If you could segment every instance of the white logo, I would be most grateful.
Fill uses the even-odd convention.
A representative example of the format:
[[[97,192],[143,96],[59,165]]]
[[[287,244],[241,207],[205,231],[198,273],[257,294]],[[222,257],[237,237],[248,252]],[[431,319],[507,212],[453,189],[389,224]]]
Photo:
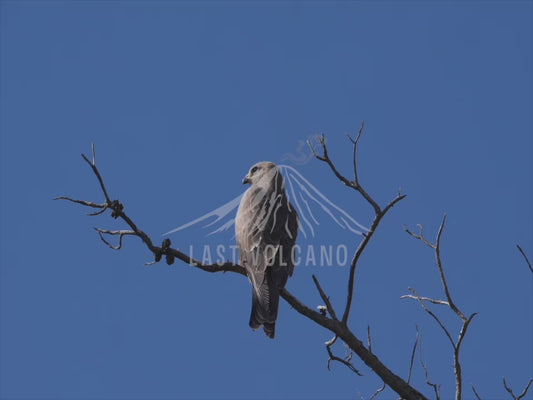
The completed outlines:
[[[315,237],[317,227],[320,225],[319,218],[326,218],[334,222],[337,226],[354,234],[360,235],[369,230],[357,221],[345,211],[330,200],[293,167],[289,165],[278,165],[279,170],[284,178],[285,182],[285,189],[287,196],[296,209],[300,218],[299,231],[304,238]],[[206,236],[210,236],[230,231],[234,234],[235,215],[244,192],[233,199],[219,207],[191,221],[181,225],[164,234],[169,235],[193,227],[199,227],[207,231]],[[298,154],[285,153],[281,160],[287,160],[300,165],[308,163],[313,157],[305,141],[299,141]],[[307,153],[303,149],[307,147]]]

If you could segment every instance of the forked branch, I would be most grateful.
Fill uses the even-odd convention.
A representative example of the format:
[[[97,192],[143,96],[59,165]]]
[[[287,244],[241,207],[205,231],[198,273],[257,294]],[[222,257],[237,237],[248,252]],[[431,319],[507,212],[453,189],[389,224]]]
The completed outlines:
[[[443,331],[451,344],[453,349],[454,369],[456,387],[455,400],[461,400],[462,396],[462,369],[459,357],[461,346],[470,324],[477,313],[473,313],[467,318],[464,314],[455,304],[452,298],[444,272],[441,255],[441,240],[446,221],[446,215],[444,215],[442,222],[439,228],[435,245],[424,237],[423,225],[419,225],[419,234],[411,232],[407,227],[404,227],[406,232],[410,235],[419,240],[434,251],[436,259],[436,263],[439,273],[441,282],[447,301],[431,299],[433,298],[419,296],[413,288],[409,288],[412,294],[402,296],[402,298],[416,299],[424,310],[427,313],[434,319]],[[449,330],[441,320],[424,302],[447,306],[453,311],[462,322],[462,325],[457,340],[454,340]]]
[[[419,335],[419,353],[420,363],[424,371],[425,376],[426,380],[426,384],[432,388],[435,394],[435,396],[436,400],[440,400],[440,384],[431,381],[429,374],[428,368],[423,359],[422,351],[421,336],[417,328],[417,332]]]
[[[353,357],[353,350],[346,346],[348,349],[347,355],[343,358],[336,356],[333,352],[331,348],[336,342],[339,336],[335,335],[332,339],[326,342],[326,347],[329,357],[327,365],[328,370],[331,370],[331,362],[334,361],[340,362],[346,366],[353,372],[359,376],[363,376],[358,369],[357,370],[351,361]]]
[[[379,388],[376,391],[368,400],[372,400],[377,398],[378,395],[386,389],[386,385],[384,382],[383,385]]]
[[[533,379],[530,379],[528,383],[521,394],[517,395],[515,395],[513,391],[509,386],[507,383],[505,378],[503,378],[503,384],[507,392],[509,393],[513,400],[520,400],[524,398],[533,382]]]
[[[365,237],[356,252],[350,272],[349,301],[342,320],[338,320],[328,297],[324,292],[316,278],[315,283],[322,299],[325,303],[331,318],[328,318],[327,314],[312,309],[301,302],[285,288],[281,289],[280,295],[286,301],[299,313],[332,332],[348,346],[349,350],[348,356],[343,358],[330,354],[330,360],[342,362],[355,372],[360,374],[350,361],[354,352],[360,359],[382,379],[385,384],[405,399],[414,400],[423,400],[427,398],[386,367],[348,328],[346,322],[349,313],[355,270],[355,265],[366,245],[372,236],[380,221],[388,210],[406,196],[398,194],[398,196],[382,211],[373,200],[369,202],[376,206],[377,214],[371,229]],[[118,249],[122,248],[122,241],[125,236],[138,236],[154,255],[154,263],[160,261],[164,255],[168,265],[172,264],[176,259],[207,272],[233,272],[246,276],[245,269],[239,265],[231,262],[211,264],[205,264],[171,247],[170,239],[165,239],[160,246],[155,246],[149,235],[140,229],[126,213],[124,205],[117,200],[111,200],[101,175],[96,165],[94,146],[92,161],[82,154],[83,159],[87,162],[96,176],[105,199],[104,203],[96,203],[63,196],[55,199],[65,200],[88,207],[98,209],[98,211],[88,215],[94,216],[102,214],[109,209],[113,218],[123,220],[130,229],[124,230],[111,230],[99,228],[95,228],[103,241],[111,248]],[[104,235],[119,236],[119,245],[113,245],[106,239]],[[362,193],[366,193],[358,184],[354,187]],[[323,141],[323,146],[327,156],[327,150]]]
[[[349,140],[353,143],[353,170],[354,178],[351,180],[342,175],[330,158],[324,133],[318,136],[318,142],[322,149],[321,154],[317,153],[312,143],[307,142],[314,156],[319,160],[326,163],[337,178],[345,185],[357,191],[372,207],[374,211],[374,218],[370,228],[364,235],[355,252],[351,262],[348,279],[348,285],[346,303],[341,322],[347,326],[347,322],[350,314],[353,298],[356,270],[360,257],[376,231],[382,219],[392,207],[407,196],[400,193],[382,209],[369,193],[364,189],[359,180],[357,157],[357,153],[358,145],[364,129],[364,120],[354,140],[348,135]],[[336,341],[338,336],[336,335],[333,339],[326,343],[326,349],[329,355],[328,366],[332,360],[344,363],[341,358],[333,355],[331,348],[332,344]],[[326,305],[327,310],[331,313],[332,307],[328,298],[326,299],[315,277],[313,277],[316,285]],[[369,349],[371,352],[370,345],[370,335],[369,338]],[[350,363],[349,367],[353,370]]]
[[[347,324],[352,304],[356,269],[360,258],[367,245],[372,238],[381,221],[388,211],[397,203],[407,196],[400,193],[382,209],[376,201],[368,193],[359,182],[357,160],[357,147],[363,131],[364,125],[363,121],[355,140],[348,136],[353,145],[353,161],[354,179],[350,180],[340,173],[329,156],[324,133],[318,136],[318,141],[322,149],[322,154],[317,153],[312,143],[307,142],[314,156],[319,160],[326,163],[337,178],[347,186],[359,192],[364,199],[371,205],[374,210],[374,219],[368,232],[364,235],[363,240],[359,243],[351,262],[348,281],[347,299],[342,319],[342,324]]]

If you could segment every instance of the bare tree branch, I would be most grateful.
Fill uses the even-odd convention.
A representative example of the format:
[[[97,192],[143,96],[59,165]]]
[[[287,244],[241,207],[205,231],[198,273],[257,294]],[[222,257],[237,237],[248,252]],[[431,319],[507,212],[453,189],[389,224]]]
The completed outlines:
[[[518,250],[520,251],[524,258],[531,272],[533,273],[533,267],[530,262],[528,258],[523,250],[520,245],[517,245]]]
[[[357,172],[357,166],[356,162],[357,154],[357,146],[363,130],[364,121],[355,140],[351,139],[354,147],[353,153],[354,171],[354,181],[348,179],[339,172],[330,158],[328,152],[324,134],[319,135],[318,140],[322,148],[322,155],[319,155],[315,150],[311,142],[307,142],[315,158],[328,164],[328,165],[337,178],[347,186],[352,188],[361,194],[366,201],[373,207],[375,216],[370,228],[359,245],[355,253],[351,263],[348,284],[348,294],[344,313],[342,319],[343,324],[347,324],[352,304],[356,269],[358,261],[364,250],[374,234],[382,219],[391,208],[397,203],[407,196],[400,193],[382,210],[378,204],[366,191],[360,184]]]
[[[441,300],[438,300],[426,297],[419,297],[412,295],[404,295],[399,298],[401,299],[413,299],[417,300],[426,301],[430,302],[434,304],[441,305],[449,306],[449,303],[445,301]]]
[[[335,320],[337,320],[336,314],[328,296],[325,294],[318,280],[315,275],[312,275],[313,280],[321,297],[325,303],[328,311],[331,317]]]
[[[453,348],[455,349],[455,344],[453,339],[450,333],[444,324],[435,313],[432,312],[425,304],[422,299],[416,292],[413,288],[409,288],[409,290],[415,295],[411,297],[413,297],[419,301],[419,303],[422,307],[438,324],[444,332],[449,340]]]
[[[524,398],[533,382],[533,379],[530,379],[528,383],[523,391],[520,395],[515,395],[513,391],[508,385],[505,378],[503,378],[503,384],[507,392],[512,396],[513,400],[520,400]]]
[[[96,212],[86,214],[89,216],[94,216],[99,215],[106,211],[107,209],[107,204],[98,204],[93,202],[75,199],[73,199],[69,197],[64,196],[60,196],[53,199],[54,200],[65,200],[93,208],[98,208],[101,210]]]
[[[375,200],[360,186],[358,181],[352,181],[343,176],[337,169],[332,161],[329,156],[327,148],[325,136],[323,133],[318,136],[318,141],[322,148],[322,156],[317,154],[312,143],[308,141],[308,144],[315,158],[328,164],[328,165],[337,178],[342,181],[345,185],[354,189],[360,193],[364,197],[366,201],[370,203],[373,207],[376,215],[380,213],[381,209]],[[358,142],[358,138],[354,141],[354,152],[356,152],[356,147]],[[357,169],[357,167],[354,167],[354,173]]]
[[[462,397],[462,369],[459,358],[461,345],[466,334],[468,328],[473,318],[479,313],[475,312],[465,321],[464,321],[460,331],[459,336],[457,343],[454,348],[454,369],[456,380],[456,400],[460,400]]]
[[[478,400],[482,400],[482,399],[478,393],[477,392],[473,384],[471,385],[472,389],[472,390],[477,399]]]
[[[442,223],[439,228],[437,236],[437,241],[435,251],[437,263],[437,266],[439,270],[441,280],[445,293],[447,299],[450,307],[460,318],[465,324],[467,320],[464,314],[460,311],[454,303],[450,294],[448,287],[443,269],[442,264],[440,253],[440,244],[442,235],[447,217],[445,213]]]
[[[123,236],[136,236],[136,232],[129,230],[109,230],[98,228],[94,228],[99,234],[101,240],[111,248],[115,250],[120,250],[122,247]],[[105,239],[104,234],[113,235],[119,235],[119,244],[116,246],[114,246]]]
[[[360,257],[376,231],[383,218],[394,205],[406,197],[399,192],[383,209],[360,184],[358,173],[357,152],[358,146],[364,127],[364,120],[355,139],[348,137],[353,145],[353,181],[341,174],[329,157],[325,135],[321,134],[317,139],[323,151],[319,155],[309,141],[308,143],[315,158],[327,164],[335,176],[345,185],[357,191],[374,210],[374,217],[369,230],[365,233],[353,256],[349,272],[347,297],[342,319],[338,319],[330,299],[323,290],[316,276],[312,277],[315,285],[326,306],[318,306],[318,311],[309,308],[283,287],[280,292],[281,297],[299,313],[333,333],[334,337],[325,343],[328,354],[328,370],[332,361],[340,362],[361,377],[361,374],[351,361],[354,353],[383,380],[383,386],[372,395],[372,400],[388,386],[406,400],[427,398],[410,385],[417,348],[419,352],[421,366],[424,370],[427,384],[432,388],[437,399],[440,399],[440,385],[432,382],[422,356],[421,335],[416,325],[417,335],[412,351],[407,382],[387,368],[372,351],[372,343],[369,324],[367,328],[367,348],[349,328],[347,323],[352,305],[356,270]],[[153,264],[159,262],[164,255],[167,264],[171,265],[176,259],[207,272],[233,272],[246,276],[245,268],[232,262],[205,264],[171,247],[171,239],[165,239],[160,246],[154,245],[150,236],[141,230],[137,226],[124,210],[124,205],[117,200],[111,200],[101,175],[96,165],[95,147],[93,143],[92,148],[92,161],[82,153],[83,160],[90,166],[98,181],[105,200],[102,204],[64,196],[58,197],[54,200],[64,200],[97,210],[86,215],[93,216],[101,215],[109,209],[113,218],[123,220],[130,229],[114,230],[95,228],[101,240],[112,249],[118,250],[122,248],[124,236],[138,236],[154,256]],[[453,301],[444,272],[441,256],[441,240],[446,221],[445,214],[437,234],[436,243],[432,243],[424,237],[423,225],[419,225],[419,233],[413,233],[405,226],[406,232],[423,243],[434,251],[441,282],[447,300],[441,300],[419,296],[415,289],[409,288],[412,294],[403,295],[401,299],[416,299],[423,309],[438,323],[453,347],[454,371],[456,383],[456,400],[462,400],[462,379],[461,364],[459,360],[460,350],[470,324],[477,313],[473,313],[467,318]],[[448,306],[462,322],[461,328],[456,342],[448,329],[426,303]],[[349,352],[343,357],[337,357],[331,348],[340,338]],[[524,398],[532,384],[533,378],[520,395],[515,395],[504,378],[503,383],[506,390],[515,400]],[[117,245],[113,245],[106,239],[107,235],[119,237]],[[522,248],[517,246],[533,274],[533,268]],[[481,399],[472,384],[473,392],[477,399]]]
[[[108,194],[102,178],[96,166],[95,147],[94,142],[92,145],[92,163],[83,153],[82,156],[83,158],[91,167],[98,180],[107,203],[110,203],[111,201]]]
[[[431,382],[429,375],[428,368],[426,364],[424,363],[422,353],[422,345],[421,343],[422,337],[420,333],[417,328],[417,333],[419,336],[419,356],[420,362],[425,374],[426,380],[426,384],[431,387],[432,387],[433,391],[434,391],[436,400],[440,400],[440,385],[435,383]]]
[[[446,296],[447,302],[420,297],[413,288],[409,288],[413,295],[402,296],[402,298],[416,298],[422,307],[438,324],[444,332],[449,340],[453,348],[454,370],[456,387],[455,400],[461,400],[462,396],[462,368],[459,358],[461,346],[471,322],[478,313],[474,313],[467,318],[463,313],[455,304],[450,293],[444,272],[441,256],[441,240],[446,220],[446,214],[443,219],[438,231],[436,244],[431,243],[424,237],[423,226],[419,224],[419,234],[415,234],[405,227],[406,232],[422,242],[435,251],[436,263],[439,273],[442,285]],[[424,300],[436,304],[447,305],[455,313],[462,323],[457,342],[454,341],[449,331],[440,319],[425,305]]]
[[[385,390],[386,386],[385,382],[384,384],[383,382],[383,386],[378,389],[377,390],[369,399],[370,400],[372,400],[376,398],[379,394]]]
[[[370,203],[376,206],[379,213],[376,217],[370,231],[365,237],[355,253],[350,272],[349,299],[342,321],[335,319],[333,307],[329,303],[330,318],[318,311],[313,310],[301,302],[285,288],[281,289],[280,295],[286,301],[298,312],[316,323],[332,332],[346,344],[350,351],[348,355],[344,358],[337,357],[331,353],[330,358],[346,365],[356,373],[360,372],[350,363],[353,352],[393,390],[405,399],[414,400],[426,400],[425,396],[387,368],[349,329],[346,324],[352,297],[355,267],[360,256],[381,220],[387,211],[406,196],[399,194],[396,198],[388,204],[382,212],[376,202],[370,199]],[[101,175],[96,165],[93,146],[93,162],[82,154],[83,159],[88,163],[97,178],[105,198],[105,203],[101,204],[80,200],[74,200],[65,196],[57,198],[105,211],[109,209],[113,218],[123,220],[131,230],[120,230],[114,231],[97,228],[99,235],[110,234],[119,236],[119,246],[113,246],[104,240],[110,247],[119,247],[123,236],[138,236],[154,255],[155,262],[159,262],[164,255],[168,265],[172,264],[176,259],[207,272],[233,272],[246,276],[246,271],[242,266],[230,262],[211,264],[205,264],[171,247],[170,239],[165,239],[161,246],[154,245],[150,237],[136,225],[124,210],[124,205],[117,200],[111,200]],[[316,280],[315,284],[324,301],[328,304],[329,300]],[[361,193],[365,198],[370,197],[357,184],[354,188]],[[323,136],[321,143],[325,152],[325,160],[329,160]],[[329,161],[335,172],[333,164]]]
[[[386,212],[399,201],[406,197],[405,195],[400,195],[391,201],[384,211],[377,214],[368,232],[360,243],[351,262],[348,283],[348,291],[345,309],[342,319],[342,322],[346,324],[348,319],[352,304],[355,278],[355,274],[358,262],[364,250],[375,232]]]
[[[412,373],[414,362],[416,351],[419,344],[420,337],[420,333],[417,324],[416,326],[416,339],[413,348],[410,361],[409,371],[408,376],[407,383],[410,383],[412,375]]]
[[[195,259],[176,249],[170,248],[170,239],[165,239],[166,246],[158,246],[154,245],[151,239],[146,233],[139,229],[129,216],[125,213],[123,205],[117,200],[111,200],[104,185],[103,179],[96,165],[90,162],[86,156],[82,154],[83,159],[89,164],[100,184],[100,187],[106,199],[105,204],[100,204],[88,201],[74,199],[64,196],[56,197],[55,200],[65,200],[93,208],[98,208],[105,211],[109,209],[112,211],[111,216],[116,219],[120,218],[130,227],[133,234],[129,233],[128,236],[136,236],[140,238],[154,255],[156,262],[161,260],[162,255],[165,255],[168,263],[176,258],[190,265],[210,273],[221,272],[233,272],[247,276],[244,268],[236,264],[230,262],[213,264],[204,264],[200,261]],[[94,228],[100,233],[115,234],[119,235],[125,231],[111,231],[99,228]],[[113,248],[105,239],[104,242]],[[93,160],[95,159],[93,154]]]
[[[357,169],[358,169],[357,156],[357,146],[362,134],[364,128],[365,122],[363,121],[356,137],[354,141],[348,134],[348,137],[353,144],[353,161],[354,181],[355,185],[359,186],[358,174]]]
[[[435,383],[431,382],[428,371],[427,365],[421,359],[421,364],[425,372],[426,381],[427,385],[432,387],[434,391],[436,400],[440,400],[440,385]]]
[[[348,367],[351,371],[355,373],[359,376],[364,376],[360,372],[351,362],[353,356],[353,352],[348,346],[348,354],[344,359],[334,355],[331,348],[336,341],[337,341],[338,337],[336,334],[330,341],[326,342],[326,349],[328,353],[329,357],[327,365],[328,370],[331,370],[331,361],[336,361],[341,363]]]
[[[409,234],[415,238],[422,241],[426,245],[434,250],[436,249],[436,245],[433,244],[428,241],[424,236],[423,227],[421,224],[416,224],[419,228],[419,234],[416,234],[409,230],[405,224],[404,226],[404,230]]]

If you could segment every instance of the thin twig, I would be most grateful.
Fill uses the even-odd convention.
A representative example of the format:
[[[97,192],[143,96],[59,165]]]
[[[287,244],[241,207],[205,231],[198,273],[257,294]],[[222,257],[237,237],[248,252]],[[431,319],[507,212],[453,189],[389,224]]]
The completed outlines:
[[[94,228],[99,234],[101,240],[107,245],[111,248],[115,250],[120,250],[122,247],[123,237],[126,236],[137,236],[136,232],[129,230],[107,230],[99,228]],[[114,246],[109,242],[105,239],[104,234],[113,235],[119,235],[119,244],[116,246]]]
[[[418,300],[427,301],[434,304],[441,305],[449,306],[449,303],[443,300],[438,300],[426,297],[421,297],[417,298],[416,296],[412,295],[404,295],[399,298],[401,299],[413,299]]]
[[[103,214],[108,208],[107,204],[105,204],[105,205],[101,210],[91,213],[86,214],[89,216],[97,216]]]
[[[426,379],[426,384],[432,387],[434,391],[436,400],[440,400],[440,385],[435,383],[431,382],[427,366],[423,361],[422,348],[421,340],[422,338],[420,334],[419,349],[419,357],[421,365],[424,370]]]
[[[413,288],[409,288],[409,290],[413,293],[415,298],[419,301],[419,303],[422,307],[438,324],[444,332],[449,340],[454,350],[455,350],[455,344],[453,339],[450,333],[446,327],[435,313],[432,312],[425,304],[422,299]]]
[[[336,334],[335,337],[326,343],[326,347],[329,357],[327,365],[328,370],[331,370],[331,361],[336,361],[341,363],[348,367],[351,371],[355,373],[359,376],[363,376],[358,369],[357,370],[351,362],[351,360],[353,353],[350,348],[350,353],[344,359],[334,355],[331,348],[336,341],[338,337]]]
[[[477,392],[473,384],[471,386],[473,392],[476,397],[477,400],[482,400],[482,399],[478,393]]]
[[[518,250],[520,251],[524,258],[531,272],[533,273],[533,267],[530,262],[524,251],[521,247],[520,245],[517,245]]]
[[[377,389],[377,391],[368,399],[371,400],[372,400],[376,398],[379,394],[385,390],[386,386],[386,385],[384,382],[383,385],[381,388]]]
[[[326,295],[321,286],[318,280],[315,275],[312,275],[312,278],[318,290],[321,297],[325,303],[328,311],[330,315],[333,319],[337,320],[337,318],[333,307],[328,296]]]
[[[99,182],[107,203],[110,203],[111,201],[105,186],[102,178],[96,166],[95,157],[95,147],[93,143],[92,147],[93,157],[93,162],[91,163],[87,157],[83,154],[82,155],[83,159],[90,165],[97,178]]]
[[[365,123],[363,120],[357,136],[354,141],[348,134],[348,137],[353,144],[353,163],[354,177],[354,181],[355,185],[359,186],[358,174],[357,169],[358,169],[357,164],[357,146],[362,134],[364,127]]]
[[[352,304],[354,287],[356,268],[357,268],[357,264],[364,250],[371,239],[372,238],[382,219],[391,208],[397,203],[406,197],[406,195],[399,195],[387,205],[383,211],[379,210],[379,213],[375,217],[369,230],[360,243],[351,262],[348,283],[348,291],[345,309],[342,319],[342,322],[346,324],[349,316]]]
[[[75,199],[69,197],[63,196],[58,196],[60,197],[56,197],[52,200],[65,200],[79,204],[89,207],[103,209],[104,211],[108,208],[106,204],[100,204],[88,201]]]
[[[429,247],[435,250],[437,246],[433,244],[428,241],[424,236],[423,230],[423,226],[420,224],[416,224],[419,228],[419,234],[416,234],[408,229],[406,225],[404,225],[404,230],[409,234],[415,238],[422,241],[425,244]]]
[[[418,325],[415,325],[416,329],[416,339],[413,348],[411,356],[409,370],[407,382],[410,383],[412,375],[412,373],[414,362],[416,351],[417,348],[419,343],[420,337],[419,328],[418,330]]]
[[[444,290],[447,302],[440,300],[435,300],[425,297],[420,297],[412,288],[408,288],[415,296],[407,295],[401,298],[416,298],[425,311],[435,320],[444,332],[449,340],[453,348],[454,372],[456,387],[455,400],[461,400],[462,396],[462,367],[459,359],[461,346],[471,322],[478,313],[474,313],[467,318],[463,313],[455,304],[451,295],[444,272],[441,255],[441,240],[447,218],[445,214],[439,228],[435,245],[424,238],[423,226],[419,224],[419,234],[414,233],[404,226],[407,233],[419,240],[434,250],[436,259],[436,263],[439,273],[442,286]],[[446,305],[455,313],[462,323],[457,342],[454,341],[449,331],[436,314],[431,311],[425,304],[424,300],[435,304]]]
[[[513,400],[520,400],[524,398],[533,382],[533,379],[530,379],[528,383],[523,391],[520,395],[515,395],[513,391],[508,385],[504,376],[503,380],[503,384],[507,392],[512,396]]]
[[[445,293],[447,299],[450,307],[460,318],[465,324],[467,320],[465,316],[458,308],[454,303],[451,296],[447,283],[443,269],[442,264],[440,253],[440,245],[441,239],[447,217],[445,213],[442,222],[440,226],[438,231],[436,247],[435,252],[436,256],[437,266],[439,270],[441,280]]]
[[[337,178],[341,181],[347,186],[352,188],[358,191],[365,199],[368,202],[374,207],[375,214],[379,214],[381,210],[379,206],[375,200],[359,185],[343,176],[337,169],[332,161],[329,156],[326,143],[325,134],[318,135],[318,141],[322,148],[322,157],[316,152],[312,143],[308,140],[308,144],[315,158],[328,164],[328,165]]]

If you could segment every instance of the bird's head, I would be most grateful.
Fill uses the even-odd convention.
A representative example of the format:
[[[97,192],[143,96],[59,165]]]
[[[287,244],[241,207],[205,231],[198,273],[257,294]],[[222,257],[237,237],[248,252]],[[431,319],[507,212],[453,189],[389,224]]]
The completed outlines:
[[[243,180],[243,184],[249,184],[254,185],[262,183],[269,184],[272,180],[278,173],[278,167],[274,163],[265,161],[257,163],[251,167],[248,173]]]

